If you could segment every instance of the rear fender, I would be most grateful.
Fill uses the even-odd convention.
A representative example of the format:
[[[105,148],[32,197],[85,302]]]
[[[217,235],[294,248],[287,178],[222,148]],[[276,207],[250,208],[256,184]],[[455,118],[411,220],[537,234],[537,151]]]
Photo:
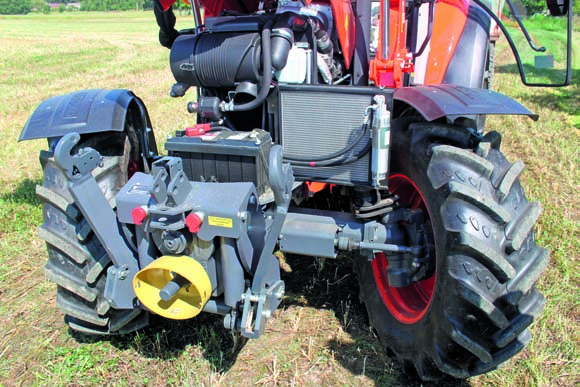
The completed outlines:
[[[483,79],[485,70],[486,58],[489,43],[490,17],[485,11],[475,4],[471,4],[469,10],[465,26],[442,81],[445,84],[453,84],[471,87],[481,87],[483,84]]]
[[[399,114],[405,104],[410,106],[420,113],[426,121],[433,121],[443,117],[466,117],[478,115],[526,115],[536,122],[539,116],[533,113],[516,101],[505,95],[490,90],[443,84],[439,85],[408,87],[396,89],[394,93],[394,119]]]
[[[42,102],[32,114],[22,130],[19,141],[43,138],[59,138],[74,131],[79,134],[97,133],[111,131],[124,131],[129,113],[134,127],[138,134],[141,147],[145,158],[150,159],[159,153],[158,152],[148,112],[142,100],[136,96],[131,91],[119,89],[113,90],[94,89],[79,91],[50,98]]]

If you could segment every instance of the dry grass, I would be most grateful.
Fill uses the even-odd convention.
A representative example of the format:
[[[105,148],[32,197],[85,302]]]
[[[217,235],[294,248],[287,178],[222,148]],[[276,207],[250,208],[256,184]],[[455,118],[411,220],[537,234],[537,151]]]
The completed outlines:
[[[43,140],[17,143],[18,134],[30,113],[46,97],[86,88],[131,88],[148,106],[160,144],[168,133],[191,122],[192,117],[185,112],[185,101],[168,98],[171,76],[167,66],[168,52],[158,45],[153,14],[128,13],[111,15],[61,15],[0,18],[0,125],[3,135],[0,163],[0,371],[0,386],[66,385],[165,386],[287,385],[356,386],[429,386],[403,375],[398,367],[386,357],[366,323],[365,312],[358,302],[357,287],[347,259],[323,262],[301,257],[288,257],[294,273],[284,275],[289,294],[260,339],[245,341],[223,329],[220,317],[204,315],[187,322],[166,321],[137,333],[108,339],[87,338],[68,331],[55,304],[54,285],[44,279],[45,250],[35,233],[42,216],[33,188],[41,178],[37,152],[45,146]],[[528,348],[499,371],[465,381],[447,381],[438,385],[469,386],[571,386],[580,383],[579,320],[579,203],[580,175],[578,171],[580,145],[577,106],[579,99],[578,76],[573,87],[563,90],[533,90],[520,87],[513,74],[501,69],[508,59],[500,55],[497,82],[499,90],[515,97],[542,116],[538,124],[529,120],[495,117],[488,122],[504,134],[504,149],[510,159],[522,158],[528,167],[523,180],[530,198],[541,201],[545,210],[537,231],[541,242],[552,250],[552,265],[539,283],[548,300],[545,316],[533,328],[534,340]],[[188,26],[190,21],[180,18],[181,26]]]

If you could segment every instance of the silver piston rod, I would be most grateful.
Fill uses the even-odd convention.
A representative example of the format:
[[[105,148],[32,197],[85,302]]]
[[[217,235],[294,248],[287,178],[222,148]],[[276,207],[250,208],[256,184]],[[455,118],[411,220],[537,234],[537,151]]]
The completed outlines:
[[[350,214],[346,213],[330,211],[317,211],[313,213],[288,213],[279,237],[279,247],[282,252],[327,258],[336,258],[339,251],[364,250],[370,252],[401,253],[419,254],[422,248],[418,246],[405,246],[387,243],[397,238],[393,234],[397,228],[390,228],[379,222],[370,222],[364,223]]]

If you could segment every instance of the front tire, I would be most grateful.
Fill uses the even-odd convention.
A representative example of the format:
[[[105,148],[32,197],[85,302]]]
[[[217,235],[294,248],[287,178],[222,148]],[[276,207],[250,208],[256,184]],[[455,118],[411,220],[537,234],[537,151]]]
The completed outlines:
[[[357,264],[361,300],[366,304],[370,322],[386,348],[392,352],[406,370],[414,369],[423,380],[436,380],[449,375],[458,378],[466,378],[493,370],[523,349],[531,337],[527,327],[540,315],[545,301],[534,284],[549,263],[548,251],[536,245],[533,229],[541,211],[538,203],[528,203],[518,179],[524,166],[520,161],[510,164],[499,151],[500,137],[494,131],[482,139],[460,127],[427,123],[415,123],[393,137],[390,189],[400,197],[401,204],[420,209],[431,226],[435,248],[434,273],[404,288],[391,287],[384,273],[388,264],[384,255],[378,253],[371,262],[361,256]]]

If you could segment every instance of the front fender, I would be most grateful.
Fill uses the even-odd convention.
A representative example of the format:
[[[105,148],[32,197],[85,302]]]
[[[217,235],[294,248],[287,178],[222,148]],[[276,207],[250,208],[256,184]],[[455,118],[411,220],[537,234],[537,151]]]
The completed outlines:
[[[516,101],[505,95],[487,89],[471,88],[447,84],[398,88],[394,93],[395,107],[399,101],[409,105],[419,112],[428,122],[447,116],[495,115],[526,115],[536,122],[539,116],[533,113]]]
[[[93,89],[79,91],[50,98],[42,102],[32,114],[22,130],[19,141],[43,138],[58,138],[72,132],[82,134],[124,130],[129,114],[131,114],[131,121],[134,128],[139,134],[141,146],[144,151],[144,156],[148,158],[158,153],[148,112],[142,100],[130,91],[121,89],[112,90]]]

